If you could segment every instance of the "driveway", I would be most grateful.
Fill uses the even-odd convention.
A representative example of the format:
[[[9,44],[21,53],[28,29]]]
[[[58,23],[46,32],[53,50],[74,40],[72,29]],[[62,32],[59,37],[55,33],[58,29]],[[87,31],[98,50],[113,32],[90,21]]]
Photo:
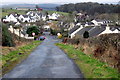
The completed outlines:
[[[15,68],[8,73],[3,76],[5,78],[83,78],[83,76],[78,68],[71,59],[70,60],[67,56],[61,49],[54,45],[54,43],[60,42],[61,41],[57,39],[53,36],[46,36],[47,38],[32,52],[27,59],[25,59],[22,63],[18,64]]]

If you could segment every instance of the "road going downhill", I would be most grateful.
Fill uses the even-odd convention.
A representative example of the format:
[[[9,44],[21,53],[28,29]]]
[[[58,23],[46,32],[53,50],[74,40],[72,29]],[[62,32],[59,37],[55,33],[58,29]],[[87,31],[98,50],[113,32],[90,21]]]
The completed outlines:
[[[83,77],[80,71],[77,67],[73,62],[72,60],[68,58],[66,54],[60,49],[56,46],[55,47],[54,43],[61,41],[57,39],[56,40],[54,36],[46,36],[47,38],[32,52],[27,59],[25,59],[22,63],[18,64],[15,68],[8,73],[3,76],[3,78],[83,78]]]

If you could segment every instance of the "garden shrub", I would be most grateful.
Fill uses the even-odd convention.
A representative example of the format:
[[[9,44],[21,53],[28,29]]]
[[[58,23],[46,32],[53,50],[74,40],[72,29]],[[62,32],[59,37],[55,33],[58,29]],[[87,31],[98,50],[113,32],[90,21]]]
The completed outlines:
[[[29,27],[26,32],[28,32],[26,33],[30,36],[34,36],[32,34],[34,31],[35,35],[38,35],[40,31],[38,30],[40,29],[35,26],[31,26],[33,27]]]

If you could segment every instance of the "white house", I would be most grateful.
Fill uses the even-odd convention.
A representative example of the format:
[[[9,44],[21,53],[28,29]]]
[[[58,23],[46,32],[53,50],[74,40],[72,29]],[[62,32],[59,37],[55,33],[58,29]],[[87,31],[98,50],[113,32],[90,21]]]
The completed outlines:
[[[79,26],[76,26],[72,29],[70,30],[69,34],[70,38],[71,38],[75,37],[76,33],[80,31],[82,28],[83,30],[83,25]]]
[[[70,30],[73,28],[74,28],[75,24],[74,23],[70,23],[70,27],[67,29]]]
[[[48,25],[44,25],[43,27],[46,31],[49,30],[50,30],[50,26]]]
[[[45,21],[46,21],[46,16],[44,15],[42,15],[42,20]]]
[[[99,35],[103,34],[107,34],[114,33],[120,33],[120,30],[116,28],[112,27],[115,29],[113,30],[109,28],[111,27],[107,26],[106,25],[106,29]]]
[[[105,24],[111,23],[113,21],[107,20],[102,20],[96,19],[95,21],[95,19],[90,22],[94,23],[95,26],[99,26]]]
[[[21,22],[19,22],[15,23],[16,26],[21,24],[19,23]]]
[[[48,15],[49,19],[52,20],[57,20],[60,15],[56,13],[51,14],[53,15]]]
[[[104,24],[104,21],[102,20],[92,20],[91,22],[95,24],[93,25],[100,26],[102,24]]]
[[[17,22],[18,20],[17,21],[18,15],[16,14],[9,14],[11,15],[6,15],[6,18],[2,20],[5,22]]]
[[[93,22],[86,22],[85,27],[90,26],[95,26]]]
[[[11,25],[9,29],[8,27],[9,32],[10,30],[12,34],[14,31],[14,35],[15,34],[20,37],[22,37],[28,39],[34,39],[34,37],[28,37],[28,34],[25,34],[25,35],[22,33],[20,32],[22,31],[24,30],[22,28],[21,31],[18,30],[20,29],[14,29],[14,30],[13,32],[13,27]],[[19,35],[19,33],[20,33],[20,34]]]
[[[21,15],[17,18],[21,21],[24,22],[30,22],[30,17],[27,15]]]

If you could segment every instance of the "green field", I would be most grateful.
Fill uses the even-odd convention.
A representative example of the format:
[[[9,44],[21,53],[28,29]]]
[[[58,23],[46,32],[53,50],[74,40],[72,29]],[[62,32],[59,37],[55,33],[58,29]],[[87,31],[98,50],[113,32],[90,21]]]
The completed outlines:
[[[61,15],[67,16],[69,13],[56,11],[52,11],[44,10],[44,13],[46,11],[50,14],[58,12],[56,13],[61,14],[63,14]]]
[[[4,17],[9,14],[12,13],[16,12],[17,13],[21,14],[25,14],[27,10],[22,10],[10,9],[4,9],[0,8],[0,17]],[[65,16],[69,14],[68,13],[55,11],[43,10],[43,12],[47,12],[46,11],[50,14],[55,13],[53,12],[58,12],[56,13],[61,14]]]
[[[86,78],[113,78],[118,79],[120,76],[119,71],[118,73],[117,69],[115,69],[111,67],[110,68],[107,64],[100,61],[96,59],[91,56],[89,56],[83,53],[81,50],[75,49],[73,45],[69,45],[68,43],[67,45],[60,43],[55,44],[65,51],[70,58],[74,60],[74,61],[78,66],[83,73],[85,77]],[[112,79],[108,79],[110,80]]]
[[[17,13],[21,14],[25,14],[26,11],[25,10],[21,10],[11,9],[1,9],[0,7],[0,12],[1,10],[0,15],[0,16],[4,17],[9,14],[12,13],[16,12]]]

